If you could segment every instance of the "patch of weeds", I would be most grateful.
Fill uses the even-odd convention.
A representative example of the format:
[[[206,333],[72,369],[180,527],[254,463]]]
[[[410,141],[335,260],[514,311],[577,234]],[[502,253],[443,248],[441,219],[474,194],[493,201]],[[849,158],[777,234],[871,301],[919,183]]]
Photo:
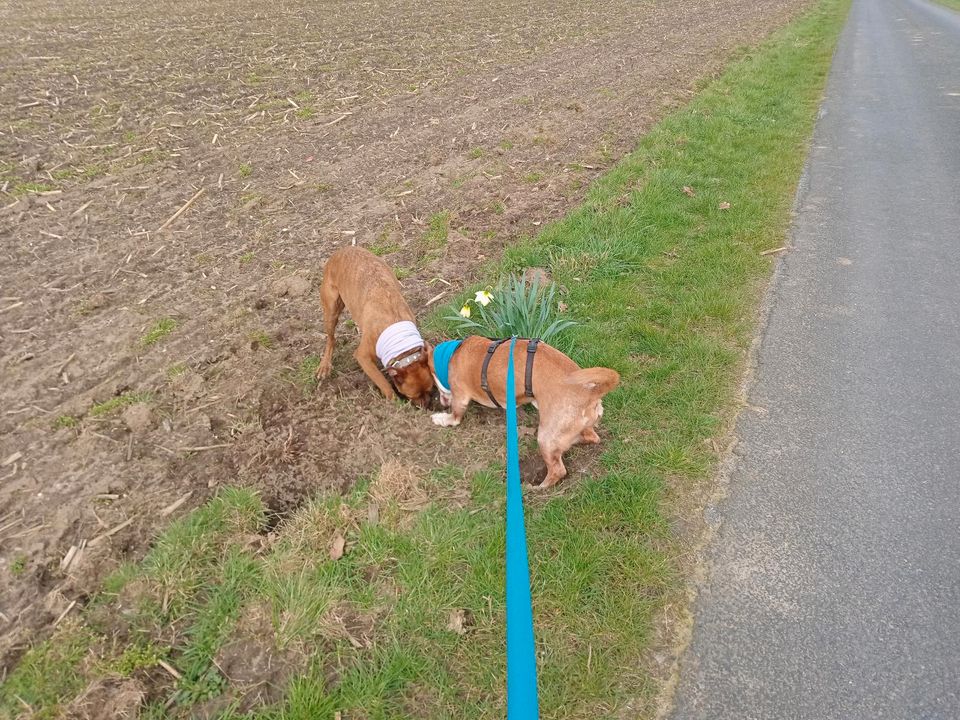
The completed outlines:
[[[307,120],[312,118],[316,116],[316,111],[313,107],[305,105],[296,110],[294,114],[299,119]]]
[[[310,103],[313,101],[314,97],[313,93],[308,90],[304,90],[297,93],[294,97],[295,101],[301,105]]]
[[[253,168],[251,164],[247,163],[241,163],[238,168],[238,175],[242,178],[246,178],[250,176],[253,172]]]
[[[137,133],[131,130],[127,130],[121,134],[121,141],[126,144],[132,144],[137,138]]]
[[[19,577],[24,574],[27,564],[27,556],[23,555],[19,555],[10,563],[10,572],[15,577]]]
[[[55,429],[70,428],[76,427],[80,422],[77,417],[70,415],[60,415],[54,420],[53,426]]]
[[[154,667],[162,660],[166,659],[171,649],[148,641],[141,641],[124,649],[120,656],[107,662],[101,668],[101,672],[118,675],[122,677],[129,677],[139,670]]]
[[[539,172],[532,171],[527,173],[523,175],[523,181],[530,184],[535,184],[540,182],[544,177],[543,173]]]
[[[479,159],[485,156],[485,150],[480,147],[475,147],[469,151],[468,156],[471,159]]]
[[[508,151],[514,148],[514,144],[511,140],[507,139],[503,139],[499,144],[501,150]]]
[[[133,404],[140,403],[148,403],[152,401],[152,394],[148,392],[127,392],[111,398],[103,402],[95,404],[90,408],[89,413],[90,417],[100,417],[108,415],[118,410]]]
[[[428,249],[438,249],[443,247],[446,243],[448,239],[450,228],[450,222],[451,216],[449,211],[443,211],[433,214],[429,219],[428,224],[428,228],[422,239],[423,245]]]
[[[499,215],[503,215],[506,209],[504,203],[500,201],[495,201],[490,205],[490,209],[494,214]]]
[[[163,153],[159,150],[152,150],[140,154],[136,156],[135,163],[142,165],[149,165],[154,163],[163,158]]]
[[[397,280],[401,281],[409,277],[413,274],[413,269],[409,267],[394,267],[394,273]]]
[[[298,366],[295,375],[295,382],[299,386],[308,394],[313,392],[317,386],[317,382],[315,374],[320,362],[320,357],[316,355],[310,355],[303,359]]]
[[[143,347],[149,347],[157,343],[165,338],[176,329],[178,323],[175,318],[160,318],[141,339],[139,344]]]
[[[22,717],[25,705],[31,709],[30,718],[53,718],[58,716],[59,705],[82,688],[84,679],[80,665],[82,660],[87,654],[94,638],[87,629],[69,619],[61,625],[50,639],[37,645],[26,653],[15,668],[0,686],[0,717]]]
[[[188,706],[218,696],[226,685],[226,679],[219,671],[214,661],[214,656],[231,630],[245,601],[261,584],[260,564],[239,546],[231,546],[227,550],[211,582],[205,588],[205,602],[198,610],[189,628],[187,645],[177,659],[183,674],[178,684],[174,702]]]
[[[541,147],[545,146],[549,144],[549,140],[546,136],[540,135],[535,135],[532,140],[532,144],[535,146]]]
[[[65,168],[54,171],[50,174],[57,179],[65,179],[76,178],[89,180],[104,174],[107,170],[103,167],[95,164],[85,166],[81,168]]]
[[[261,347],[268,350],[273,347],[273,340],[264,330],[257,330],[250,333],[248,337],[253,349],[257,349]]]
[[[241,255],[239,259],[240,264],[247,264],[253,261],[255,257],[255,253],[252,251],[248,251]]]
[[[168,378],[173,379],[187,372],[188,368],[185,363],[180,362],[170,366],[166,372]]]
[[[48,192],[54,190],[55,186],[50,184],[37,182],[14,182],[7,190],[15,196],[20,196],[29,193],[33,193]]]
[[[327,193],[333,190],[335,188],[331,183],[322,182],[314,184],[314,188],[318,193]]]
[[[384,238],[371,245],[368,248],[373,254],[381,257],[398,251],[401,249],[401,245],[395,241]]]
[[[209,264],[213,261],[213,257],[206,253],[201,253],[194,256],[194,260],[197,264],[201,266]]]

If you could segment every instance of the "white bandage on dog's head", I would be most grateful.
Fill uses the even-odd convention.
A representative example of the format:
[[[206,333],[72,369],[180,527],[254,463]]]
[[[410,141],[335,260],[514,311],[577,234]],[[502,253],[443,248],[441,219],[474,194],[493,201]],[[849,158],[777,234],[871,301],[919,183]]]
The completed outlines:
[[[383,367],[386,368],[393,359],[409,351],[424,347],[424,342],[415,324],[410,321],[400,321],[389,326],[385,329],[376,342],[376,353]]]

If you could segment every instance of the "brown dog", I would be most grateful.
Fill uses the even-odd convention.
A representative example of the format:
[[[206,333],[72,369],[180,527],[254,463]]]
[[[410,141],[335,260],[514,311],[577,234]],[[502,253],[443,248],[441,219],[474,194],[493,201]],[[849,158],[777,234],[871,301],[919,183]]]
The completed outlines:
[[[342,310],[346,307],[361,333],[361,340],[354,356],[365,373],[377,386],[387,399],[395,399],[394,389],[378,366],[378,360],[400,394],[421,407],[427,407],[431,398],[433,381],[429,365],[430,346],[424,342],[416,328],[415,317],[402,295],[401,287],[392,270],[380,259],[365,249],[352,246],[335,251],[325,266],[320,292],[327,338],[324,355],[315,373],[318,380],[329,377],[335,343],[335,330]]]
[[[601,398],[619,384],[619,375],[616,371],[599,367],[580,369],[575,362],[558,350],[542,342],[537,343],[528,374],[528,340],[517,339],[514,351],[514,374],[517,406],[531,402],[539,410],[538,444],[548,472],[540,487],[550,488],[567,474],[561,456],[576,442],[599,443],[600,439],[593,428],[603,413]],[[506,374],[509,354],[509,340],[490,352],[492,345],[490,339],[473,336],[466,339],[454,350],[452,356],[444,354],[442,344],[431,356],[431,370],[435,375],[444,405],[452,408],[450,413],[435,413],[432,417],[435,424],[454,427],[460,423],[469,403],[473,401],[487,407],[502,406],[505,401]],[[488,353],[490,357],[486,374],[487,390],[482,387],[482,368]],[[440,363],[448,363],[445,368],[437,368]],[[444,381],[449,382],[449,389],[443,386]]]

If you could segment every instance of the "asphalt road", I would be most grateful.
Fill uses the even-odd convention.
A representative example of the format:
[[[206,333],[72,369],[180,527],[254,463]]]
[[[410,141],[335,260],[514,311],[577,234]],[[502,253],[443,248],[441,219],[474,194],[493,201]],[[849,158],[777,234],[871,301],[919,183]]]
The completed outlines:
[[[739,446],[726,499],[707,514],[718,524],[708,555],[707,579],[698,599],[692,643],[684,657],[672,720],[755,719],[960,719],[960,14],[924,0],[855,0],[836,53],[801,192],[792,244],[775,281],[749,402],[738,423]]]

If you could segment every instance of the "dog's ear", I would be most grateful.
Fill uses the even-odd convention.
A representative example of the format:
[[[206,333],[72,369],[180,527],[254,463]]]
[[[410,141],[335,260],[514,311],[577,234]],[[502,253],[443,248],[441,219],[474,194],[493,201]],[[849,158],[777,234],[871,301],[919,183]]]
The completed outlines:
[[[398,369],[394,367],[389,367],[385,371],[389,377],[394,378],[396,378],[399,373]]]

